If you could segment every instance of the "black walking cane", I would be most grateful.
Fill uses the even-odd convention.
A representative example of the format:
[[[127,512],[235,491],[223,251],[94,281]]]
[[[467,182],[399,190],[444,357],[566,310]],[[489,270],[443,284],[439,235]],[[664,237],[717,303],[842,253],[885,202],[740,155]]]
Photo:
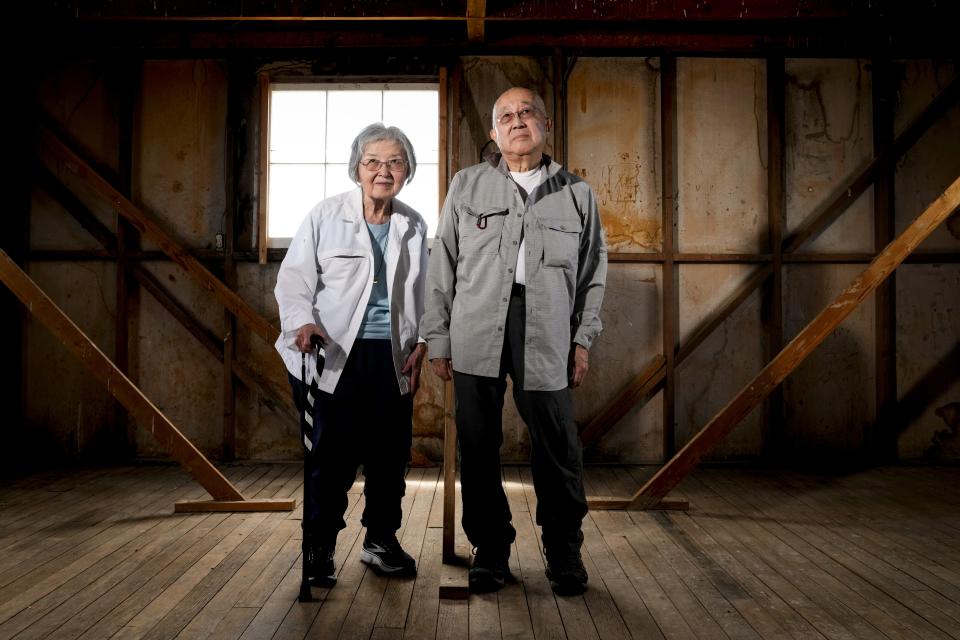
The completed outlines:
[[[315,378],[310,384],[306,379],[306,353],[301,353],[301,380],[303,384],[303,394],[301,406],[303,413],[301,421],[302,441],[304,449],[303,529],[302,546],[302,577],[298,600],[302,602],[313,602],[310,580],[308,574],[308,558],[311,552],[311,535],[310,528],[306,520],[306,507],[310,500],[309,458],[313,452],[312,432],[314,431],[313,418],[314,397],[312,391],[319,386],[319,377],[325,363],[325,353],[319,335],[311,335],[311,345],[316,350],[317,358],[317,364]],[[329,588],[336,584],[336,578],[325,577],[317,579],[317,586]]]

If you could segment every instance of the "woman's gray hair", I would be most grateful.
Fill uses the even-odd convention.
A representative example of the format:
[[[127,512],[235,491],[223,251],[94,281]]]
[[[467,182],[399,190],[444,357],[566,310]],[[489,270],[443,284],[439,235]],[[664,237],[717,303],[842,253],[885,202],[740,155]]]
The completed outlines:
[[[383,123],[377,122],[366,127],[356,136],[351,145],[351,152],[348,167],[348,175],[355,184],[360,182],[358,167],[366,146],[371,143],[382,141],[395,141],[401,145],[408,167],[408,173],[404,184],[408,184],[413,179],[417,164],[413,146],[407,136],[397,127],[393,126],[387,127]]]

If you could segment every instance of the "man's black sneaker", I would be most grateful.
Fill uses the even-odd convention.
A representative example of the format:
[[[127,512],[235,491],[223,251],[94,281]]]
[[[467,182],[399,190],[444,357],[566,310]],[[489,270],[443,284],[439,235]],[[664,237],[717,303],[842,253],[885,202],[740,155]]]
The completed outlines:
[[[468,577],[470,591],[476,593],[487,593],[496,591],[504,587],[508,580],[512,580],[508,564],[509,552],[509,546],[496,548],[498,547],[476,547],[475,556]]]
[[[416,564],[414,559],[402,549],[394,533],[386,535],[375,535],[367,532],[364,540],[360,558],[362,562],[368,565],[381,575],[416,575]]]
[[[547,561],[546,577],[550,582],[552,590],[559,596],[572,596],[584,593],[587,588],[588,577],[579,550],[566,549],[561,553],[546,553]]]
[[[308,549],[307,566],[307,575],[312,585],[320,587],[331,587],[336,584],[334,558],[335,546],[331,545],[310,545]]]

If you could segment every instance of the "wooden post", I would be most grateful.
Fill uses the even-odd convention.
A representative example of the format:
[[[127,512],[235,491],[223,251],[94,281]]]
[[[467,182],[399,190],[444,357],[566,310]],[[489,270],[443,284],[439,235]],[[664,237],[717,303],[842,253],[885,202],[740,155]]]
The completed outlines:
[[[200,286],[214,295],[222,304],[233,312],[247,328],[271,345],[280,333],[233,291],[212,274],[162,227],[97,173],[82,159],[62,142],[48,129],[40,127],[39,136],[43,149],[54,156],[65,169],[75,174],[102,197],[112,203],[121,214],[135,227],[158,245],[162,251],[189,274]]]
[[[237,63],[230,61],[228,67],[227,127],[224,133],[226,154],[224,159],[225,195],[222,235],[223,263],[223,279],[228,288],[235,292],[238,286],[238,277],[234,254],[236,239],[235,223],[237,207],[236,189],[240,167],[237,139],[244,137],[243,129],[246,118],[244,113],[241,84],[243,80],[241,74],[245,66],[238,67]],[[228,309],[224,309],[223,344],[223,366],[222,371],[223,399],[222,448],[223,460],[230,461],[236,458],[237,425],[235,384],[233,371],[236,354],[236,341],[237,323],[236,316]]]
[[[442,567],[438,596],[443,599],[465,599],[470,594],[464,563],[456,554],[456,462],[457,458],[456,427],[454,416],[455,403],[452,382],[445,382],[444,387],[444,434],[443,457],[443,502]]]
[[[566,89],[567,69],[566,58],[562,48],[558,47],[554,49],[552,58],[553,76],[553,97],[554,101],[553,118],[553,131],[554,135],[553,152],[554,159],[563,166],[567,166],[567,116]]]
[[[448,71],[447,67],[440,67],[438,81],[438,211],[442,209],[445,199],[449,181],[450,162],[448,152],[449,136],[448,132],[449,122],[448,107],[449,103],[448,98],[449,85],[448,80]]]
[[[782,227],[786,212],[785,185],[785,65],[784,57],[769,57],[766,62],[767,130],[767,172],[768,246],[771,253],[771,275],[763,292],[762,317],[766,332],[766,360],[772,358],[783,347],[782,262]],[[765,406],[763,449],[768,456],[779,454],[783,433],[783,411],[784,401],[782,388],[778,386],[771,394]]]
[[[136,322],[137,289],[126,266],[126,251],[140,249],[139,235],[135,227],[128,223],[118,211],[116,218],[117,230],[115,247],[117,252],[116,275],[115,356],[115,362],[119,369],[132,380],[137,380],[136,356],[131,363],[130,345],[131,322]],[[142,64],[140,60],[125,60],[118,63],[116,70],[118,127],[118,190],[127,198],[133,199],[133,172],[135,123],[141,85]],[[115,403],[114,418],[117,444],[122,443],[131,454],[135,451],[135,439],[129,430],[128,413],[121,403]]]
[[[713,450],[733,428],[761,402],[868,296],[902,263],[904,259],[960,205],[960,178],[957,178],[909,227],[887,246],[853,282],[825,309],[804,328],[766,367],[631,498],[623,500],[607,499],[592,504],[596,508],[652,508],[692,471],[703,457]]]
[[[876,414],[872,431],[866,434],[864,445],[866,457],[873,457],[879,462],[892,463],[897,457],[897,426],[895,418],[897,413],[896,347],[896,274],[892,274],[887,280],[878,286],[874,297],[875,307],[875,408]],[[872,89],[874,158],[892,156],[895,135],[894,124],[894,108],[895,92],[892,83],[892,65],[889,59],[874,59],[872,63],[873,75]],[[874,249],[879,250],[893,240],[895,228],[895,164],[886,162],[879,170],[874,185]]]
[[[263,265],[267,263],[268,247],[268,208],[269,198],[270,138],[269,133],[271,98],[269,74],[262,73],[258,76],[259,100],[258,141],[259,139],[257,183],[258,187],[257,228],[257,248],[259,259],[259,264]]]
[[[116,366],[11,259],[6,253],[0,250],[0,278],[38,320],[87,367],[91,374],[106,385],[108,391],[123,404],[158,441],[216,501],[177,503],[177,511],[220,510],[257,511],[292,510],[294,500],[260,500],[246,501],[242,495],[125,375]]]
[[[662,267],[662,343],[665,362],[665,381],[663,393],[663,424],[662,455],[664,460],[668,459],[675,451],[675,408],[676,356],[678,343],[679,281],[675,259],[677,248],[677,201],[678,191],[676,155],[677,133],[677,63],[675,55],[661,56],[660,84],[661,166],[661,212],[664,261]]]

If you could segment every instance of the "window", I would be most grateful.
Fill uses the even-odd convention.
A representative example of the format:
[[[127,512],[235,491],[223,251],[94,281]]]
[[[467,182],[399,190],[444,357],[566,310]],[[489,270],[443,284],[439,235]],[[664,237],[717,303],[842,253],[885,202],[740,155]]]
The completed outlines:
[[[439,147],[438,136],[438,84],[285,84],[269,84],[269,158],[267,195],[266,238],[269,247],[286,247],[309,210],[322,199],[355,188],[347,170],[351,142],[364,127],[375,122],[398,127],[411,139],[417,159],[417,170],[412,182],[404,186],[398,198],[418,211],[428,223],[430,237],[436,228],[438,216]]]

